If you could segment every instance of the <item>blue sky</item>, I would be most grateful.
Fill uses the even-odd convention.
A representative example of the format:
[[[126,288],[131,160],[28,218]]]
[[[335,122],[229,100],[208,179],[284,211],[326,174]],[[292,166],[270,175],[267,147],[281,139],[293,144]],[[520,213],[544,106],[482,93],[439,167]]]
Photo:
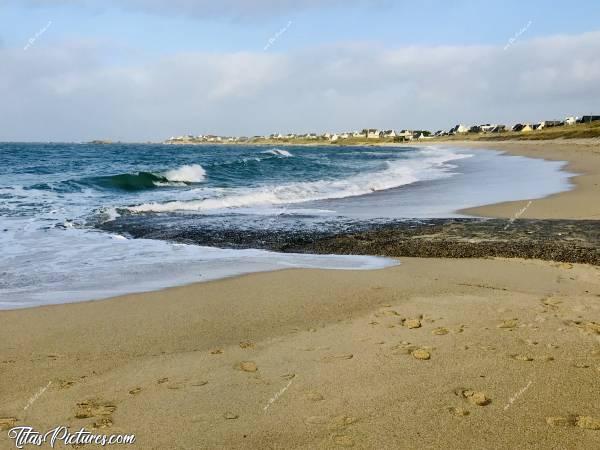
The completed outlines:
[[[527,33],[528,38],[559,34],[573,34],[597,29],[600,17],[600,2],[590,1],[567,2],[519,1],[486,2],[464,1],[381,2],[374,5],[330,6],[305,9],[291,8],[273,13],[266,11],[251,17],[235,17],[225,11],[222,15],[208,17],[183,15],[176,12],[156,14],[140,11],[125,11],[115,7],[95,5],[86,8],[73,3],[48,2],[34,7],[28,1],[8,1],[0,4],[0,35],[5,45],[16,46],[23,44],[48,22],[52,22],[51,31],[44,38],[46,44],[69,39],[108,39],[151,54],[181,51],[251,51],[264,47],[265,42],[291,20],[293,24],[284,38],[279,39],[273,50],[284,51],[306,46],[325,45],[342,41],[369,41],[389,46],[408,45],[503,44],[531,20],[532,24]]]
[[[600,1],[561,2],[520,1],[480,2],[473,1],[305,0],[224,0],[216,3],[208,0],[4,0],[0,5],[0,51],[4,52],[3,70],[8,70],[7,79],[26,96],[38,95],[37,110],[29,97],[18,113],[28,118],[28,127],[17,126],[11,132],[0,129],[0,139],[87,138],[106,133],[124,139],[159,139],[161,133],[203,132],[249,134],[276,131],[297,131],[319,126],[323,129],[375,125],[399,127],[446,127],[459,120],[506,121],[513,115],[533,120],[543,111],[559,115],[591,109],[598,98],[594,85],[597,67],[590,59],[599,36]],[[530,83],[531,98],[520,97],[496,108],[497,114],[490,114],[489,101],[509,102],[493,94],[494,75],[512,64],[514,83]],[[68,118],[79,121],[80,117],[60,107],[91,109],[93,96],[102,96],[97,105],[112,124],[73,131],[64,127]],[[180,110],[179,122],[161,120],[161,106],[170,115],[175,106],[156,94],[156,89],[174,92],[184,86],[197,97],[189,103],[188,121]],[[444,91],[441,79],[432,79],[432,70],[442,77],[445,71],[480,87],[480,97],[465,102]],[[561,67],[571,68],[572,83],[583,83],[569,109],[568,95],[552,89]],[[120,102],[130,95],[148,102],[147,108],[128,110],[131,126],[123,130]],[[264,119],[229,123],[227,107],[247,112],[250,104]],[[500,66],[496,71],[466,54],[497,55],[485,64]],[[322,108],[324,99],[328,111],[306,119],[308,110]],[[13,120],[14,112],[0,108],[0,119]],[[25,53],[22,47],[51,22]],[[335,104],[357,109],[354,115],[336,109]],[[378,101],[368,110],[358,108],[366,100]],[[537,84],[531,74],[539,67],[541,79]],[[510,49],[502,51],[512,37],[517,39]],[[48,123],[51,106],[42,102],[52,102],[55,109]],[[435,101],[422,92],[437,92]],[[277,36],[276,41],[265,51],[270,38]],[[426,116],[431,123],[415,123]],[[563,62],[551,61],[553,53]],[[162,125],[148,128],[148,122]],[[543,85],[547,91],[536,92]]]

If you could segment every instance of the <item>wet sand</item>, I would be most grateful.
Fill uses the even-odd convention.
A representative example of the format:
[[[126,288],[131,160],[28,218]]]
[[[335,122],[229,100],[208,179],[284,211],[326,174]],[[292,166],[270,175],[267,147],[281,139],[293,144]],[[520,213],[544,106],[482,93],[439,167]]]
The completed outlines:
[[[509,154],[558,161],[568,161],[566,170],[579,175],[572,178],[573,187],[571,191],[561,193],[541,199],[524,199],[520,201],[496,204],[467,209],[461,212],[472,215],[484,217],[511,218],[517,216],[526,219],[581,219],[600,220],[600,139],[581,139],[579,140],[533,141],[480,142],[449,142],[445,145],[455,145],[473,149],[484,148],[504,151]]]

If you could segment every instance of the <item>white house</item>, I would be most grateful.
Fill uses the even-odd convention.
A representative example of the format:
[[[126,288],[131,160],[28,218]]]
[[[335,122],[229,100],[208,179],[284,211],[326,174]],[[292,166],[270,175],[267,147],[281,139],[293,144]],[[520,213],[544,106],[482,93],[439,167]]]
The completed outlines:
[[[413,131],[411,130],[403,130],[397,134],[397,136],[402,137],[406,140],[413,140],[414,136]]]
[[[383,138],[394,138],[398,136],[396,132],[393,130],[386,130],[381,133]]]
[[[366,135],[367,139],[379,139],[380,137],[380,135],[379,130],[375,129],[367,129],[363,130],[363,135]]]
[[[575,125],[577,122],[578,118],[577,117],[569,116],[571,117],[567,117],[564,122],[567,125]]]
[[[463,134],[468,133],[470,128],[471,127],[466,126],[461,124],[461,126],[460,124],[456,130],[456,133]]]

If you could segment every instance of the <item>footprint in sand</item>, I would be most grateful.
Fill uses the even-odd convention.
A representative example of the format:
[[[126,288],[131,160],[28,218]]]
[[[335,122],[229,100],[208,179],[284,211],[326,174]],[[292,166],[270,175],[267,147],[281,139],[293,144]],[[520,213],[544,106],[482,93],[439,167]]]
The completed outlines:
[[[583,329],[585,333],[600,335],[600,323],[592,322],[588,322],[583,325]]]
[[[322,358],[321,359],[322,362],[332,362],[342,360],[348,360],[352,359],[354,355],[349,353],[345,354],[341,354],[333,355],[326,356]]]
[[[353,447],[355,444],[354,440],[349,436],[345,435],[332,435],[331,439],[336,446],[345,447]]]
[[[161,384],[165,383],[169,381],[169,378],[167,377],[163,377],[165,378],[162,378],[158,380],[157,379],[157,384]]]
[[[323,401],[324,399],[323,395],[315,391],[310,391],[306,393],[306,398],[309,400],[314,402]]]
[[[480,406],[485,406],[491,403],[491,399],[490,399],[482,392],[477,392],[473,390],[466,388],[458,388],[454,390],[454,394],[466,400],[475,405]]]
[[[440,327],[435,329],[432,332],[433,335],[438,335],[438,336],[450,334],[448,329],[443,327]]]
[[[419,349],[419,347],[410,343],[406,341],[402,341],[400,344],[394,345],[392,348],[391,346],[392,354],[397,355],[409,355],[413,353],[415,351]]]
[[[10,429],[14,427],[18,420],[14,417],[0,417],[0,431],[5,431]]]
[[[139,394],[142,390],[142,388],[140,387],[136,387],[136,388],[129,390],[129,394],[134,395],[135,395]]]
[[[460,417],[464,417],[469,415],[470,413],[469,411],[463,408],[459,407],[450,407],[449,406],[448,411],[455,416]]]
[[[199,380],[201,381],[196,381],[191,383],[191,386],[194,387],[199,387],[204,386],[208,384],[208,381],[204,380]]]
[[[586,363],[582,362],[577,362],[572,365],[576,368],[586,369],[590,368],[590,365]]]
[[[344,429],[357,422],[359,422],[357,418],[345,415],[340,415],[332,418],[329,423],[328,428],[331,430],[337,430]]]
[[[211,350],[210,353],[212,355],[219,355],[224,353],[225,352],[221,349],[213,349],[215,350]]]
[[[595,418],[588,416],[579,416],[576,418],[575,425],[577,426],[584,429],[595,430],[600,430],[600,419]]]
[[[517,327],[518,323],[518,319],[506,319],[508,320],[504,320],[501,324],[500,323],[497,327],[501,329],[512,329]]]
[[[404,326],[410,329],[414,329],[421,328],[422,324],[420,319],[408,319],[404,321]]]
[[[534,360],[534,358],[528,355],[518,354],[513,354],[509,356],[511,357],[511,358],[518,361],[530,362]]]
[[[431,357],[431,353],[426,350],[422,349],[418,349],[412,352],[412,356],[418,360],[429,360]]]
[[[73,386],[77,382],[70,380],[58,380],[57,384],[58,384],[59,389],[67,389]]]
[[[108,416],[109,417],[102,417],[95,421],[92,426],[97,429],[108,428],[112,427],[113,423],[112,417]]]
[[[93,399],[77,404],[77,410],[76,408],[75,418],[79,419],[92,418],[98,419],[91,425],[95,428],[108,428],[113,425],[112,414],[116,409],[116,406],[110,402],[102,401]]]
[[[231,412],[227,412],[222,416],[227,420],[234,420],[239,418],[239,415],[236,414]]]
[[[241,371],[253,373],[258,371],[258,368],[256,363],[252,361],[244,361],[235,365],[234,368]]]
[[[254,348],[255,346],[253,342],[249,341],[243,341],[239,343],[240,348],[245,349]]]
[[[546,420],[547,424],[554,427],[565,427],[574,426],[585,429],[589,430],[593,430],[597,431],[600,430],[600,419],[589,416],[584,416],[568,415],[570,416],[562,417],[559,416],[555,417],[547,417]]]

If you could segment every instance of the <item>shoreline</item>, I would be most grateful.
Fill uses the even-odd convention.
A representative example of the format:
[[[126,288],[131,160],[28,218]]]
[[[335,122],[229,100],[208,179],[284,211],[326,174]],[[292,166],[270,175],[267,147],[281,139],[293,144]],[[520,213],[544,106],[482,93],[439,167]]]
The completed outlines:
[[[520,156],[555,161],[567,161],[563,170],[576,174],[570,179],[574,186],[571,190],[551,195],[541,199],[528,199],[481,206],[458,211],[463,214],[495,218],[514,218],[517,213],[522,219],[559,219],[582,220],[596,220],[600,219],[600,162],[600,139],[583,139],[568,141],[516,141],[494,142],[473,142],[463,141],[450,143],[462,148],[498,150],[514,156]],[[533,203],[523,211],[529,200]]]

